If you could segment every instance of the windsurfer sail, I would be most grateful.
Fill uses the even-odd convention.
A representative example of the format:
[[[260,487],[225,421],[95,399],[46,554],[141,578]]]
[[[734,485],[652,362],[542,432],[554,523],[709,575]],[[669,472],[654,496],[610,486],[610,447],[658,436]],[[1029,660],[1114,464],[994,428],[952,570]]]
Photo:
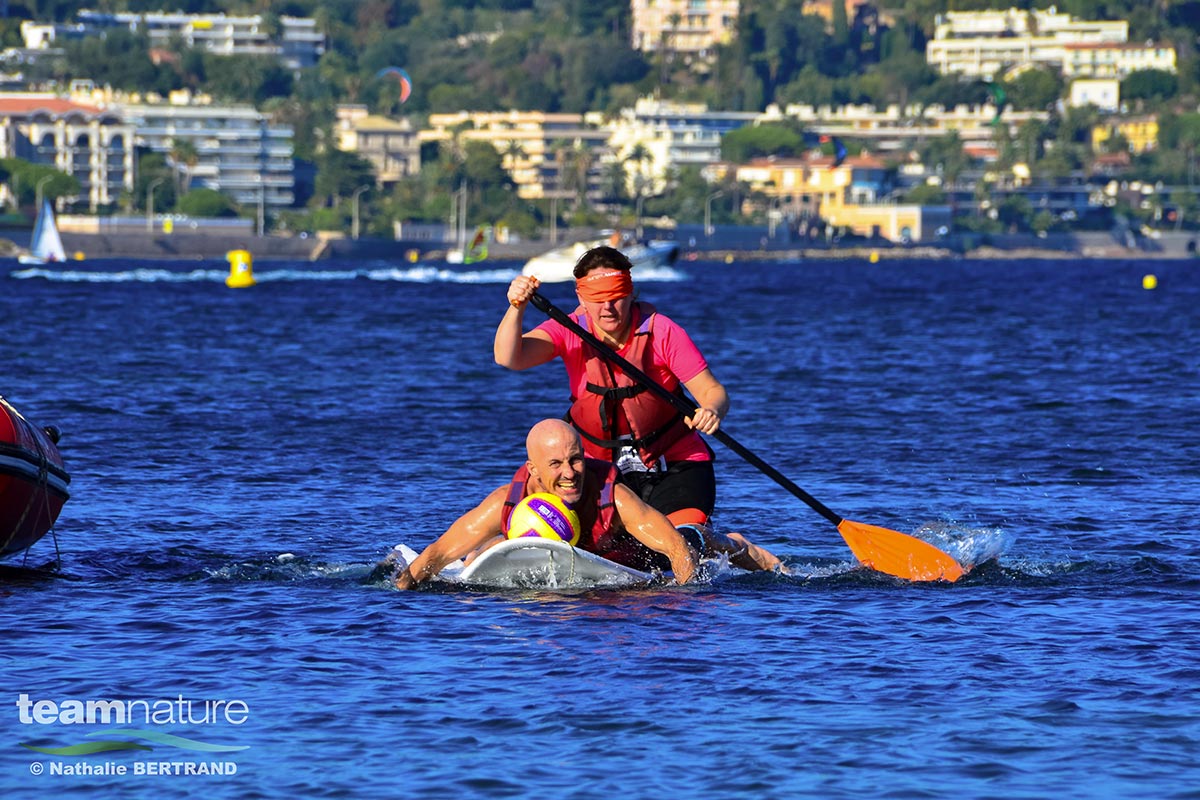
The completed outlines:
[[[41,264],[66,261],[66,253],[57,227],[53,210],[50,200],[45,197],[35,223],[34,230],[32,235],[29,254],[19,256],[20,263]]]
[[[463,264],[470,264],[485,260],[488,255],[488,244],[491,238],[492,230],[490,226],[480,226],[477,230],[469,245],[464,249],[463,256]]]

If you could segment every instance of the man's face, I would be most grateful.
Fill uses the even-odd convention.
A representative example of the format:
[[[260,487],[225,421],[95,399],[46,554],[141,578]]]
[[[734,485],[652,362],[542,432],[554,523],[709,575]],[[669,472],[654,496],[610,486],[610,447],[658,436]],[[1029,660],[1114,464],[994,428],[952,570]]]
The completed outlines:
[[[538,490],[553,493],[568,504],[575,504],[582,499],[585,479],[584,456],[578,437],[557,434],[536,444],[532,449],[527,465],[534,483]]]

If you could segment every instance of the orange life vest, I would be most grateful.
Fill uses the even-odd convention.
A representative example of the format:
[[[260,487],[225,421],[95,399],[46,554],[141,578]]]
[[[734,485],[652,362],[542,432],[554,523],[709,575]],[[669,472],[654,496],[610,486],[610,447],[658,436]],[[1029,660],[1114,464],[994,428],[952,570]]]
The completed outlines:
[[[652,468],[668,449],[691,431],[676,408],[633,380],[603,358],[595,348],[585,342],[583,346],[586,372],[586,393],[581,397],[574,397],[566,418],[582,435],[585,453],[591,457],[615,462],[619,449],[633,446],[647,467]],[[653,367],[653,330],[656,311],[652,305],[636,301],[632,307],[634,329],[625,359],[649,375]],[[581,327],[588,328],[587,313],[580,308],[572,317]],[[677,384],[675,392],[683,394]]]

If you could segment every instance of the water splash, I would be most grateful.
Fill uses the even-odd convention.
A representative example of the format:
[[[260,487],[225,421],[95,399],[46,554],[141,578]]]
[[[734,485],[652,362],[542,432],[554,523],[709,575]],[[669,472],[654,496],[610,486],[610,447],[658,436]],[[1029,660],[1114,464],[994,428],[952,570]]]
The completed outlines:
[[[970,567],[998,559],[1007,549],[1011,543],[1011,538],[1003,529],[973,527],[951,521],[931,521],[923,523],[912,535],[944,551],[965,567]]]

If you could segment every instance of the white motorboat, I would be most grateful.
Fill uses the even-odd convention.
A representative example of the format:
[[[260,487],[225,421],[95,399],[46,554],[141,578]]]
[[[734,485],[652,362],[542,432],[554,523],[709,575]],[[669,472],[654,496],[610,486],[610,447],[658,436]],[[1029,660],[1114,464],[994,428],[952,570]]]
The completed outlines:
[[[609,238],[594,240],[587,240],[551,250],[529,260],[523,268],[522,274],[536,277],[543,282],[564,282],[574,280],[573,271],[575,264],[582,255],[593,247],[613,244]],[[661,240],[650,240],[645,242],[631,242],[618,247],[630,260],[634,267],[664,267],[673,265],[679,256],[679,244],[673,241]]]

